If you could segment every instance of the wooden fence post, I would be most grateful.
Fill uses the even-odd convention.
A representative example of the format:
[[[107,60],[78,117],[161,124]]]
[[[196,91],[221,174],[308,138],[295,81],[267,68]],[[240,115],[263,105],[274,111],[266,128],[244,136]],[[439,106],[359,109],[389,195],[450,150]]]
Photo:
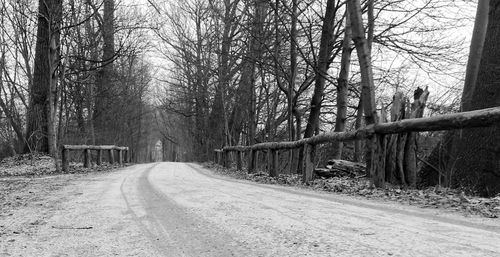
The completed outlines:
[[[222,150],[222,165],[224,168],[228,168],[229,166],[229,161],[230,163],[229,156],[229,152],[223,149]]]
[[[118,152],[118,159],[119,159],[118,161],[120,166],[123,165],[123,153],[122,149],[119,149]]]
[[[67,149],[63,146],[62,149],[62,168],[63,172],[67,172],[69,168],[69,150]]]
[[[96,163],[97,165],[101,165],[102,163],[102,149],[98,149],[97,152],[97,158]]]
[[[289,167],[290,173],[291,174],[304,174],[304,170],[303,172],[304,166],[304,157],[305,159],[304,152],[305,147],[306,146],[302,145],[297,148],[299,149],[290,149],[289,157],[289,161],[290,169]],[[293,159],[290,158],[294,155],[296,155],[297,160],[297,164],[295,167],[294,163],[295,163]],[[295,154],[292,152],[296,151],[296,153]]]
[[[237,170],[242,170],[242,152],[240,151],[236,151],[236,160]]]
[[[84,167],[86,168],[90,168],[91,166],[91,152],[90,148],[86,148],[88,149],[84,149]]]
[[[314,163],[314,150],[315,146],[310,144],[305,144],[303,148],[304,154],[304,166],[303,173],[302,182],[306,184],[310,181],[311,181],[313,177]]]
[[[114,155],[114,149],[110,149],[109,152],[109,162],[110,164],[114,164],[115,160]]]
[[[219,165],[223,164],[222,163],[222,155],[221,150],[217,150],[217,162],[215,162]]]
[[[386,145],[385,135],[381,134],[376,134],[371,138],[369,139],[368,143],[372,145],[370,154],[371,158],[370,167],[367,167],[372,178],[372,182],[375,186],[379,188],[383,188],[385,184],[385,175],[386,153],[386,149],[385,145]]]
[[[124,150],[123,151],[123,163],[127,163],[127,158],[128,150],[126,149]]]
[[[269,176],[272,177],[276,177],[278,174],[278,151],[273,149],[274,150],[268,150],[268,162]]]
[[[255,169],[256,160],[256,156],[257,150],[250,150],[248,158],[247,169],[247,173],[253,173]]]

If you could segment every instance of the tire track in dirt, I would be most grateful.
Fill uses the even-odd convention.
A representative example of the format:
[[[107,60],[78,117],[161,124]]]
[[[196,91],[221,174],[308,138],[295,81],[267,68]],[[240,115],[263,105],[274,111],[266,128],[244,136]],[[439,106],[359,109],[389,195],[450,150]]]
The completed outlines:
[[[243,247],[245,243],[234,241],[231,236],[225,233],[202,218],[190,212],[186,209],[178,205],[149,182],[149,174],[157,165],[156,163],[140,173],[142,175],[136,177],[135,183],[137,183],[138,200],[137,204],[145,211],[146,215],[142,217],[136,213],[138,206],[134,207],[130,200],[129,192],[125,192],[124,187],[126,181],[123,182],[121,188],[122,195],[127,203],[128,210],[133,213],[135,221],[145,230],[153,243],[164,253],[168,253],[169,256],[242,256],[251,249]]]

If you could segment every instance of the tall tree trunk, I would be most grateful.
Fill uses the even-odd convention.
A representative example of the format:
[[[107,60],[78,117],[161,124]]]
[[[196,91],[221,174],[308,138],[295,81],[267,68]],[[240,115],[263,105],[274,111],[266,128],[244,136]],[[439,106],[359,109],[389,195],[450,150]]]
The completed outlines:
[[[264,22],[267,11],[267,2],[264,0],[253,0],[255,11],[248,41],[249,41],[246,55],[241,64],[242,69],[236,97],[237,103],[231,115],[233,136],[235,139],[239,138],[242,130],[244,122],[246,119],[248,127],[247,142],[250,146],[255,143],[256,124],[255,109],[256,102],[255,91],[255,78],[256,62],[261,59],[263,47],[263,34]]]
[[[229,61],[231,45],[230,35],[231,31],[236,3],[231,3],[231,1],[225,0],[224,5],[223,27],[220,50],[220,53],[218,57],[219,62],[218,67],[218,83],[216,87],[215,95],[209,122],[209,127],[212,132],[209,136],[213,137],[209,149],[215,149],[231,143],[231,137],[228,131],[227,119],[226,116],[225,99],[226,92],[229,87],[230,75]]]
[[[62,16],[62,0],[40,0],[38,8],[38,17],[37,38],[36,42],[33,80],[33,84],[30,90],[30,102],[27,114],[27,123],[25,152],[36,151],[49,153],[49,126],[54,125],[49,123],[49,118],[48,114],[51,107],[49,98],[52,91],[51,84],[52,84],[50,44],[52,40],[57,39],[58,43],[59,31],[58,24],[61,20]]]
[[[292,0],[291,3],[292,5],[290,17],[291,15],[290,44],[290,69],[289,84],[287,96],[288,108],[288,130],[289,140],[291,141],[295,140],[295,133],[300,133],[299,131],[295,131],[294,122],[294,98],[295,86],[297,75],[297,17],[297,0]],[[290,159],[290,170],[293,172],[295,169],[299,174],[301,171],[300,166],[295,157],[297,152],[293,150],[289,151]]]
[[[349,15],[346,10],[345,26],[344,39],[343,38],[341,61],[341,68],[338,79],[337,94],[337,113],[335,125],[335,132],[341,132],[345,131],[345,124],[347,117],[347,99],[348,87],[349,73],[351,58],[351,32]],[[342,155],[343,146],[343,142],[338,141],[333,143],[333,159],[341,159]]]
[[[293,117],[293,111],[294,107],[293,103],[294,95],[295,83],[297,75],[297,48],[296,44],[297,40],[297,0],[292,0],[291,22],[290,39],[291,42],[290,47],[290,71],[288,93],[288,120],[289,140],[291,141],[295,140],[295,135]]]
[[[464,186],[485,196],[494,196],[500,192],[500,125],[484,128],[466,129],[454,135],[456,142],[454,149],[456,149],[449,160],[448,167],[452,168],[453,177],[449,178],[454,186]],[[485,39],[476,82],[474,87],[467,93],[467,97],[461,101],[465,102],[463,111],[467,111],[500,106],[500,87],[498,83],[500,79],[500,46],[498,43],[500,40],[500,0],[490,0],[489,7],[488,22]]]
[[[456,131],[448,131],[434,149],[427,159],[420,172],[422,180],[421,183],[425,185],[441,184],[445,186],[451,186],[457,162],[457,152],[460,139],[463,135],[462,130]],[[477,89],[477,80],[486,37],[488,26],[490,0],[478,1],[478,3],[475,22],[471,42],[469,55],[465,77],[464,86],[461,103],[461,111],[472,110],[472,106],[474,105],[473,96]]]
[[[367,4],[368,21],[367,41],[368,49],[371,55],[374,33],[374,0],[368,0],[366,4]],[[362,156],[368,157],[368,150],[364,151],[365,149],[363,146],[367,143],[366,140],[356,140],[354,143],[354,161],[359,162],[363,160]],[[365,124],[363,122],[363,115],[364,111],[363,108],[364,104],[363,95],[361,94],[358,105],[357,109],[357,113],[355,123],[355,129],[358,130],[362,128]]]
[[[462,93],[461,108],[463,110],[471,110],[472,101],[472,96],[476,88],[476,85],[481,58],[483,50],[483,45],[485,40],[487,29],[488,22],[489,0],[483,0],[478,2],[475,22],[472,36],[470,48],[469,57],[467,65],[465,77],[463,95]]]
[[[348,0],[347,7],[350,15],[352,30],[352,35],[355,45],[361,72],[361,76],[362,92],[361,96],[363,100],[363,107],[365,115],[365,120],[367,125],[373,124],[378,122],[377,117],[375,100],[373,75],[371,63],[371,54],[370,47],[366,39],[362,19],[361,6],[359,0]],[[376,170],[375,166],[379,164],[373,158],[375,157],[367,153],[366,164],[367,169],[372,172]],[[367,152],[373,153],[377,153],[377,147],[369,143],[366,146]],[[375,180],[376,186],[381,186],[382,181]]]
[[[275,32],[274,45],[274,74],[277,88],[283,88],[282,81],[282,73],[280,69],[280,62],[281,38],[279,26],[279,22],[280,18],[279,13],[280,0],[275,0],[274,7],[274,34]],[[273,114],[276,114],[277,105],[278,101],[274,101]],[[273,127],[270,131],[274,132],[277,130],[277,126],[276,122],[273,122]],[[275,98],[279,97],[279,95],[275,93]],[[272,136],[274,142],[275,132]],[[287,101],[289,101],[289,97],[287,95]],[[274,115],[271,117],[275,117]]]
[[[318,61],[316,65],[315,86],[310,105],[310,112],[305,132],[304,133],[304,138],[308,138],[311,137],[319,126],[319,119],[325,84],[325,80],[329,66],[329,61],[332,49],[331,43],[333,39],[334,34],[333,30],[336,12],[337,9],[335,5],[336,1],[332,0],[328,0],[325,13],[325,16],[323,20],[322,31],[320,42],[320,47],[318,55]]]
[[[99,72],[96,83],[97,90],[96,91],[95,110],[93,115],[95,120],[93,126],[98,132],[98,136],[99,140],[106,140],[110,137],[109,124],[110,119],[112,119],[110,111],[110,104],[111,100],[114,96],[113,89],[113,73],[114,71],[113,64],[115,57],[115,45],[114,41],[115,37],[114,24],[114,16],[115,4],[114,0],[103,0],[103,15],[101,28],[103,40],[102,58],[101,63],[102,67]]]
[[[49,99],[47,109],[47,119],[48,123],[47,134],[48,138],[49,154],[54,158],[56,170],[58,172],[62,171],[60,166],[57,143],[57,110],[59,93],[57,79],[58,81],[58,73],[60,62],[60,27],[62,16],[62,0],[57,0],[53,10],[49,19],[50,23],[49,36],[50,34],[49,55],[48,57],[49,61],[49,66],[48,71],[50,75],[49,86]]]

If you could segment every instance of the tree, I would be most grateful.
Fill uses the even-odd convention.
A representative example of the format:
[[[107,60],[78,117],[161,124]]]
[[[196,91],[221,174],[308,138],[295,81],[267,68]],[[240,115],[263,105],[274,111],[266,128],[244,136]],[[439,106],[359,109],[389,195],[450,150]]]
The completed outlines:
[[[304,138],[311,137],[317,129],[319,125],[319,118],[321,110],[321,104],[325,87],[325,83],[330,62],[330,56],[333,49],[331,44],[333,40],[334,33],[333,29],[337,7],[334,0],[328,0],[324,17],[320,42],[320,46],[318,54],[317,63],[315,70],[315,86],[313,95],[311,99],[310,110],[306,129],[304,133]]]
[[[341,132],[345,131],[346,122],[347,116],[347,98],[348,90],[349,74],[351,58],[351,50],[352,52],[351,43],[351,32],[349,15],[346,9],[345,27],[344,36],[342,45],[342,49],[340,69],[339,75],[337,81],[338,82],[337,89],[337,109],[335,125],[335,132]],[[338,141],[333,143],[334,159],[341,159],[342,156],[343,142]]]
[[[371,62],[371,53],[369,44],[365,36],[364,28],[362,20],[362,14],[360,2],[357,0],[348,0],[347,7],[350,15],[352,30],[352,37],[356,48],[361,74],[361,82],[362,86],[361,95],[361,99],[363,99],[363,110],[365,114],[365,121],[367,125],[373,124],[378,122],[378,117],[376,111],[375,95],[374,93],[375,87],[373,79],[373,74]],[[377,161],[372,160],[374,156],[368,153],[366,161],[368,170],[373,171],[376,169]],[[366,143],[367,152],[377,153],[376,147],[370,143]],[[380,181],[375,183],[377,184],[381,182]]]
[[[33,84],[30,90],[30,100],[29,109],[27,113],[26,152],[32,151],[49,152],[55,153],[55,142],[51,142],[49,147],[49,136],[51,141],[54,140],[54,133],[53,128],[48,128],[55,125],[53,118],[55,114],[53,107],[56,103],[56,72],[59,59],[58,53],[59,49],[60,25],[62,17],[62,0],[40,0],[38,10],[38,23],[34,67]]]
[[[263,44],[264,40],[263,36],[264,26],[264,22],[267,15],[267,11],[268,7],[265,0],[252,0],[254,11],[253,16],[247,41],[246,55],[243,59],[241,65],[241,76],[238,87],[236,97],[237,99],[235,108],[232,112],[231,119],[233,139],[238,139],[242,129],[244,119],[248,122],[247,142],[251,145],[255,143],[256,130],[257,124],[255,108],[256,104],[255,87],[256,83],[255,74],[257,63],[262,57],[263,51]]]
[[[114,68],[113,63],[116,58],[115,45],[115,24],[114,19],[115,5],[114,0],[103,0],[103,15],[100,22],[99,22],[103,40],[102,53],[101,68],[98,73],[96,84],[96,95],[93,126],[91,127],[95,127],[100,135],[99,141],[104,141],[112,135],[109,130],[110,128],[108,122],[112,118],[113,114],[109,111],[111,107],[113,96],[115,92],[113,76],[114,74]],[[93,143],[95,143],[96,138],[92,138]]]
[[[429,166],[434,169],[439,170],[441,160],[446,163],[444,177],[448,184],[455,187],[463,186],[474,192],[487,196],[494,196],[500,192],[500,165],[498,161],[500,157],[500,126],[496,125],[488,128],[464,129],[450,135],[451,145],[448,151],[443,152],[441,158],[431,157]],[[489,0],[489,12],[484,5],[486,1],[482,2],[478,7],[478,11],[469,60],[468,71],[462,99],[462,111],[476,110],[500,105],[500,87],[498,83],[500,76],[500,49],[497,44],[500,39],[500,0]],[[484,35],[484,40],[482,53],[474,51],[480,47]],[[485,12],[489,14],[487,22],[483,20]],[[439,155],[439,145],[432,155]],[[474,67],[479,60],[476,76]],[[481,59],[477,58],[478,53],[482,54]],[[487,24],[485,34],[483,28]]]

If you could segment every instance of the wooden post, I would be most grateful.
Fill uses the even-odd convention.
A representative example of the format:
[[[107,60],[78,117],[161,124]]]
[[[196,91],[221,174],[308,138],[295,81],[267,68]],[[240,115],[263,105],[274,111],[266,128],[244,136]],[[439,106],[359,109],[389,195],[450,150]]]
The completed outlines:
[[[268,162],[269,176],[272,177],[276,177],[278,174],[278,151],[273,149],[274,150],[268,150]]]
[[[102,149],[98,149],[97,152],[97,158],[96,163],[97,165],[101,165],[102,163]]]
[[[217,162],[215,162],[219,165],[223,164],[222,163],[222,155],[221,150],[217,150]]]
[[[90,168],[91,166],[91,151],[88,147],[87,149],[84,149],[84,167],[86,168]]]
[[[109,162],[110,164],[114,164],[115,160],[114,155],[114,149],[110,149],[109,152]]]
[[[383,188],[385,184],[385,173],[386,155],[385,140],[385,136],[381,134],[375,134],[368,143],[372,145],[370,154],[371,156],[371,161],[369,169],[369,173],[372,177],[372,182],[375,186],[379,188]]]
[[[122,149],[119,149],[118,152],[118,159],[119,165],[123,165],[123,153]]]
[[[231,151],[226,150],[222,150],[223,161],[223,165],[225,168],[229,168],[231,167],[230,152]]]
[[[247,169],[247,173],[253,173],[255,169],[256,161],[257,150],[250,150],[249,153],[248,158]]]
[[[310,181],[311,181],[313,177],[314,161],[314,145],[309,144],[305,144],[303,148],[304,154],[304,166],[303,171],[302,182],[306,184]]]
[[[237,170],[242,170],[242,152],[240,151],[236,151],[236,160]]]
[[[294,166],[294,160],[291,158],[295,155],[294,154],[293,152],[297,150],[295,149],[293,149],[293,148],[288,151],[290,151],[288,155],[289,157],[289,173],[292,174],[305,174],[303,173],[304,165],[304,160],[305,156],[303,156],[304,152],[304,145],[302,145],[298,147],[297,154],[298,159],[297,162],[297,166]],[[301,158],[300,156],[302,155],[303,157]]]
[[[254,161],[254,170],[259,171],[263,170],[262,169],[262,167],[263,161],[261,160],[265,153],[265,152],[261,150],[262,151],[257,151],[255,152]],[[264,162],[265,164],[265,159]]]
[[[62,168],[63,172],[67,172],[69,168],[69,150],[67,149],[63,146],[62,151]]]

